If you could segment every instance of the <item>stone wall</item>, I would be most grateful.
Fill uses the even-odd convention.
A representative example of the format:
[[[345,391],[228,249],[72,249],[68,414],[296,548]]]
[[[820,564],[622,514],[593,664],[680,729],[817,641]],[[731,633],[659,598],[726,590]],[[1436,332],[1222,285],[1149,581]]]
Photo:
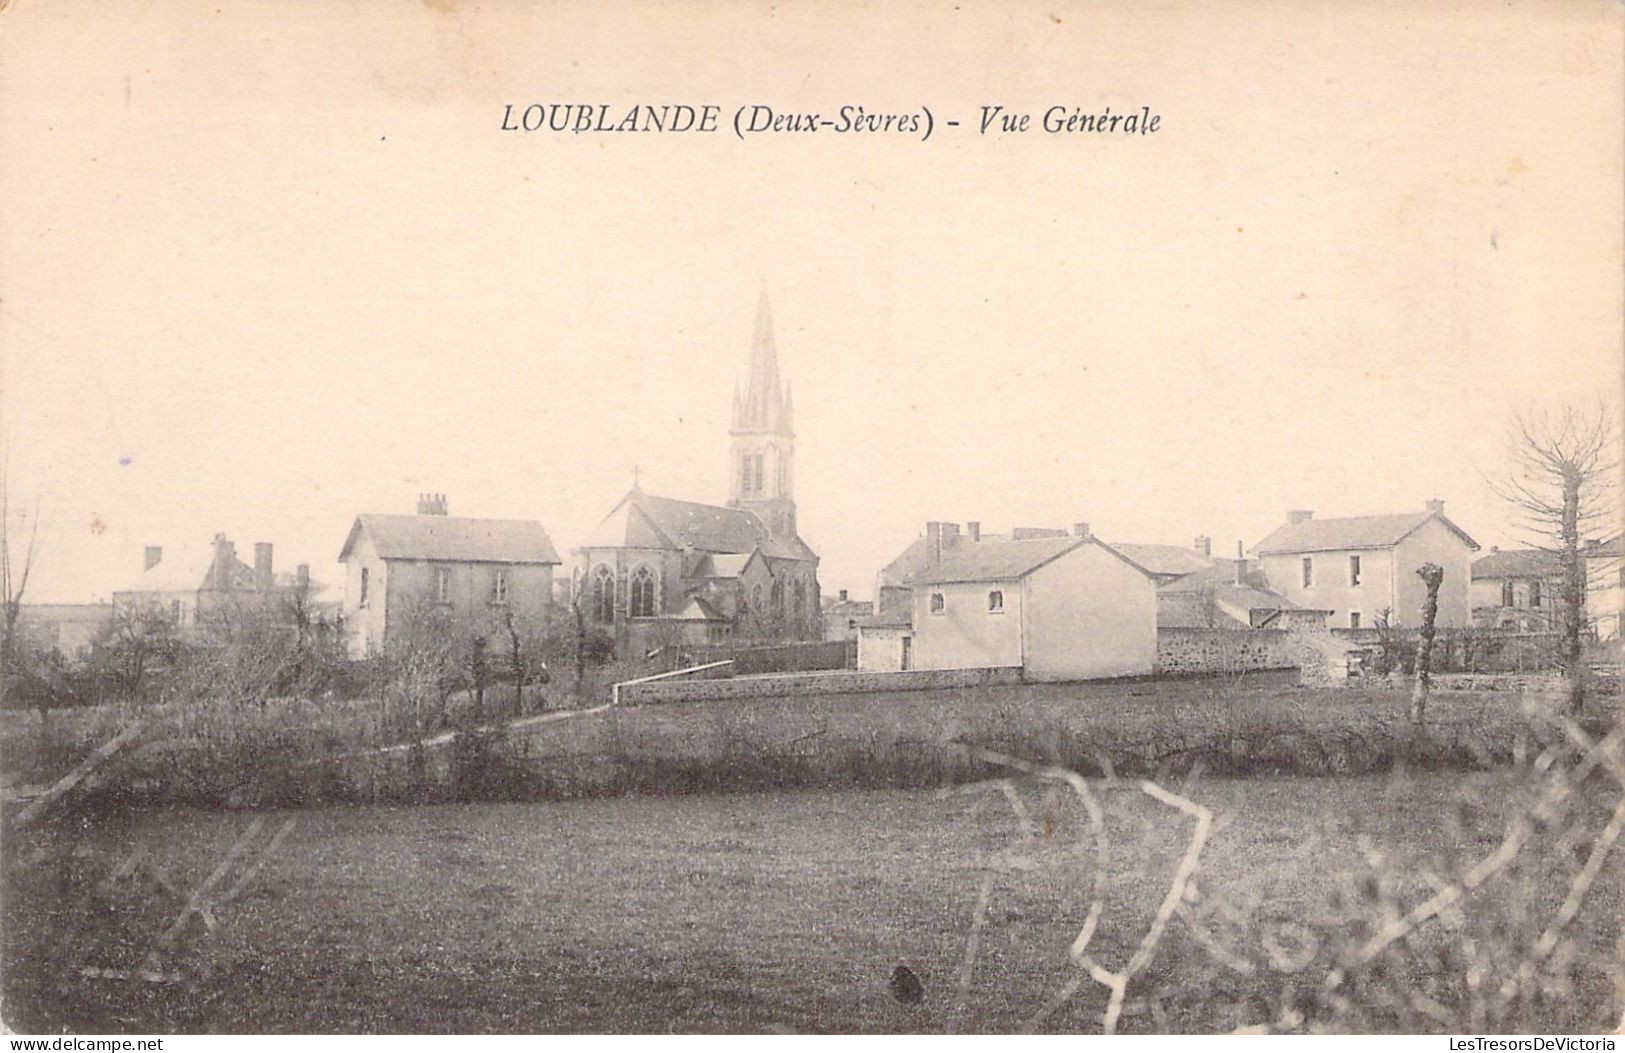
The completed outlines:
[[[974,669],[893,671],[889,672],[842,671],[817,673],[801,673],[705,680],[668,679],[616,684],[618,703],[625,705],[707,700],[776,697],[786,695],[827,695],[969,687],[1021,683],[1021,670],[1018,666]]]
[[[1230,673],[1298,668],[1302,660],[1292,633],[1270,629],[1223,629],[1162,627],[1158,629],[1156,675],[1173,676]]]

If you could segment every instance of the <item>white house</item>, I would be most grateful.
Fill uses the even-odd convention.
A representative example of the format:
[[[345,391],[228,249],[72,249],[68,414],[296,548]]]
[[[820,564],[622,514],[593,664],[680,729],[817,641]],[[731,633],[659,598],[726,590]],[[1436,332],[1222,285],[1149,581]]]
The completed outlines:
[[[533,619],[543,615],[551,602],[553,573],[560,560],[543,526],[533,521],[449,517],[444,495],[421,496],[417,515],[361,514],[353,523],[338,559],[345,565],[344,615],[351,653],[359,657],[382,645],[389,633],[418,608],[436,607],[459,619],[477,622],[509,613]]]
[[[919,669],[1021,667],[1025,679],[1057,681],[1150,674],[1157,654],[1157,597],[1153,577],[1089,533],[1087,525],[1079,523],[1069,535],[993,541],[967,541],[944,551],[928,550],[925,565],[908,579],[912,594],[911,629],[906,647],[909,667]]]
[[[1392,626],[1418,626],[1426,587],[1415,571],[1427,562],[1443,567],[1436,622],[1439,627],[1464,628],[1471,625],[1471,555],[1480,545],[1443,515],[1444,501],[1430,500],[1420,513],[1315,520],[1309,511],[1287,512],[1287,522],[1254,546],[1270,588],[1299,606],[1330,611],[1328,626],[1357,628],[1373,625],[1386,614]]]

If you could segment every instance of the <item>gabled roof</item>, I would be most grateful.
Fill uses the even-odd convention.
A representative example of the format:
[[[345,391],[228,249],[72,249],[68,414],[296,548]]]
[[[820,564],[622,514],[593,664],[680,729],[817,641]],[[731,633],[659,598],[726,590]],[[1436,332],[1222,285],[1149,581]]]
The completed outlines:
[[[944,554],[940,562],[926,567],[912,577],[912,584],[941,584],[1012,580],[1021,578],[1068,551],[1088,542],[1071,536],[991,543],[960,544]]]
[[[211,584],[211,576],[216,560],[216,551],[213,545],[206,545],[166,554],[157,564],[143,571],[136,579],[117,591],[123,593],[177,593],[198,592]],[[253,589],[256,584],[254,568],[233,556],[232,587],[238,589]]]
[[[1510,549],[1495,551],[1474,561],[1471,567],[1471,576],[1475,580],[1518,578],[1541,578],[1554,577],[1562,574],[1558,552],[1538,549]]]
[[[1159,628],[1209,628],[1242,629],[1250,628],[1250,623],[1242,621],[1218,607],[1216,603],[1208,604],[1198,592],[1164,592],[1159,590],[1157,601],[1157,624]]]
[[[816,560],[816,555],[798,538],[777,538],[753,512],[745,509],[724,507],[652,496],[635,487],[606,517],[580,547],[585,548],[621,548],[690,549],[717,554],[747,555],[758,549],[769,559]]]
[[[1617,558],[1625,556],[1625,535],[1620,535],[1608,540],[1590,543],[1583,548],[1581,554],[1586,558]]]
[[[1357,549],[1391,548],[1432,519],[1436,519],[1473,550],[1480,548],[1474,540],[1442,514],[1424,511],[1417,513],[1324,519],[1309,519],[1281,526],[1255,545],[1254,552],[1261,555]]]
[[[1171,575],[1186,575],[1210,569],[1214,566],[1214,560],[1190,548],[1172,545],[1151,544],[1114,543],[1113,547],[1120,553],[1149,573],[1160,576]]]
[[[670,616],[671,620],[714,622],[725,622],[729,621],[715,607],[699,596],[691,596],[677,615]]]
[[[340,562],[347,560],[362,533],[366,533],[381,558],[460,562],[480,562],[524,564],[560,564],[560,559],[547,533],[540,523],[527,520],[484,519],[430,515],[362,514],[357,517],[339,555]]]

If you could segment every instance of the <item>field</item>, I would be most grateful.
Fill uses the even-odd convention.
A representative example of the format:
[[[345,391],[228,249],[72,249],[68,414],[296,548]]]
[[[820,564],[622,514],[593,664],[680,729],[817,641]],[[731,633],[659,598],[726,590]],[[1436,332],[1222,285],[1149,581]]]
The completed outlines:
[[[767,1031],[1099,1031],[1107,994],[1068,960],[1095,890],[1099,847],[1077,796],[1055,782],[1024,779],[941,790],[799,791],[518,803],[339,807],[268,813],[158,809],[91,817],[8,856],[4,959],[5,1025],[22,1031],[348,1032]],[[1200,868],[1145,971],[1130,984],[1118,1031],[1213,1031],[1277,1022],[1295,1006],[1334,1029],[1449,1031],[1449,1015],[1514,1030],[1599,1031],[1618,1024],[1614,979],[1622,890],[1617,863],[1602,867],[1579,921],[1506,1010],[1497,988],[1559,906],[1579,865],[1574,830],[1593,837],[1619,789],[1598,774],[1581,787],[1578,807],[1523,847],[1512,866],[1325,996],[1315,994],[1349,947],[1496,848],[1542,776],[1529,765],[1488,772],[1306,778],[1200,779],[1168,784],[1217,816]],[[1109,840],[1100,921],[1088,951],[1107,968],[1121,969],[1151,926],[1195,823],[1127,782],[1095,782]],[[103,879],[139,845],[181,895],[205,880],[255,814],[271,828],[293,817],[290,834],[236,901],[215,908],[212,934],[195,919],[161,965],[185,978],[176,984],[88,978],[83,967],[134,968],[182,901],[156,891],[108,887]],[[924,1004],[900,1005],[885,981],[900,961],[923,977]]]

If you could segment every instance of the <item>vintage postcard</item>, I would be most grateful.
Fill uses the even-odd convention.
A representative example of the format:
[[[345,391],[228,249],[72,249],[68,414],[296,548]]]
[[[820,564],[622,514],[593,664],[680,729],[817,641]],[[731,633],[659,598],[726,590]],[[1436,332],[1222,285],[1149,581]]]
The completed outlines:
[[[121,1036],[668,1033],[1526,1035],[1609,1050],[1624,1009],[1621,414],[1625,369],[1625,7],[1613,0],[869,2],[9,0],[0,4],[0,821],[0,1019],[12,1034]]]

